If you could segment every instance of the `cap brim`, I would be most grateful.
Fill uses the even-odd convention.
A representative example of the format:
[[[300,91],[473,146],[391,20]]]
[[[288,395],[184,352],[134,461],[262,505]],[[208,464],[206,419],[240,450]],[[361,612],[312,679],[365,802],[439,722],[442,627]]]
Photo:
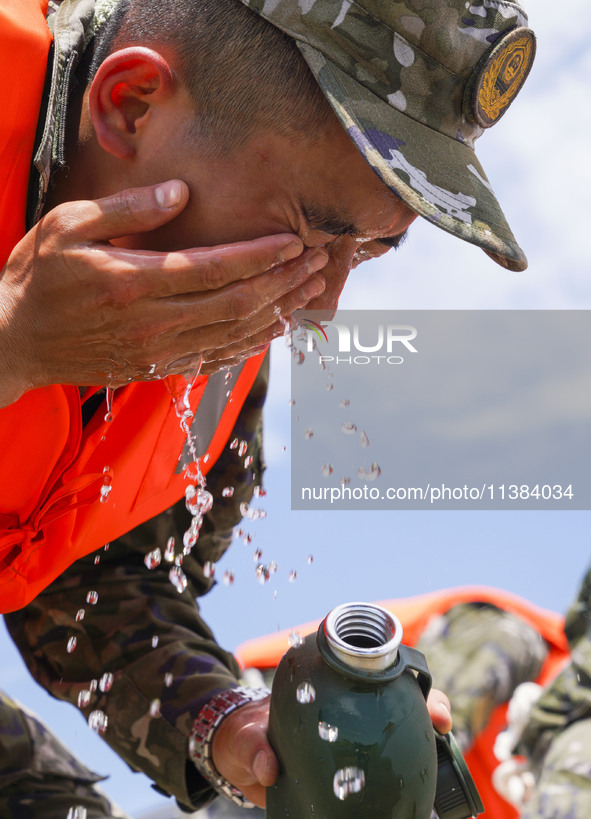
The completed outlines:
[[[383,182],[413,210],[446,231],[482,248],[493,260],[509,270],[520,271],[527,267],[527,259],[513,236],[486,176],[472,148],[464,143],[444,135],[406,116],[400,108],[405,104],[401,94],[397,100],[398,108],[393,107],[342,71],[317,50],[298,40],[297,45],[334,111],[358,149]]]

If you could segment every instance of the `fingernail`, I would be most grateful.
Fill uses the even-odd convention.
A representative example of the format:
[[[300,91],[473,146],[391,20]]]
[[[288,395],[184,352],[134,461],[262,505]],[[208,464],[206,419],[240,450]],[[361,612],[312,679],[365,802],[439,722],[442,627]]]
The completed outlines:
[[[451,722],[452,718],[451,714],[447,707],[443,703],[439,703],[437,707],[441,718],[445,718],[445,720]]]
[[[169,209],[175,206],[180,202],[182,194],[182,184],[177,180],[171,180],[157,186],[154,191],[154,196],[159,207],[163,209]]]
[[[316,272],[321,269],[325,266],[328,260],[328,254],[324,251],[319,249],[312,255],[311,255],[306,263],[306,270],[308,273],[312,273]]]
[[[291,241],[286,245],[280,249],[277,255],[277,263],[286,262],[299,256],[303,250],[303,243],[295,241]]]
[[[319,276],[306,282],[302,289],[303,296],[306,300],[310,300],[320,295],[325,291],[326,283],[323,277]]]
[[[267,765],[267,753],[264,751],[259,751],[255,757],[253,764],[253,772],[258,782],[262,783],[266,779]]]

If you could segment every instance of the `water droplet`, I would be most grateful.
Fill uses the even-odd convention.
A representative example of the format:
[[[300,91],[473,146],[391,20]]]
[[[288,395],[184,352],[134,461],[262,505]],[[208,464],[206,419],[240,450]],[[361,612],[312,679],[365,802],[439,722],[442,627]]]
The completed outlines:
[[[66,647],[67,653],[71,654],[76,649],[77,643],[77,638],[74,636],[69,638],[68,642]]]
[[[295,569],[291,569],[289,573],[288,578],[289,582],[294,582],[297,578],[297,572]]]
[[[321,473],[324,477],[328,477],[334,472],[332,464],[328,463],[325,463],[321,468]]]
[[[192,549],[196,543],[198,538],[198,531],[191,527],[184,533],[183,538],[183,550],[184,554],[189,554]]]
[[[286,446],[282,446],[281,448],[281,452],[286,452],[287,447]]]
[[[243,439],[240,443],[238,450],[238,454],[241,458],[242,457],[246,454],[248,446],[248,443],[245,441]]]
[[[362,431],[360,435],[360,443],[361,447],[365,448],[369,446],[370,442],[366,432]]]
[[[313,555],[309,554],[306,559],[307,564],[309,565],[313,564],[314,560],[314,559]]]
[[[151,701],[149,711],[150,717],[155,718],[160,717],[160,711],[161,703],[160,699],[156,698]]]
[[[234,487],[232,486],[227,486],[222,489],[222,497],[232,497],[234,493]]]
[[[233,450],[237,448],[239,444],[239,440],[238,438],[234,438],[229,445],[229,447],[232,451]]]
[[[325,386],[325,390],[326,392],[330,392],[334,390],[334,385],[331,383],[327,383]]]
[[[113,418],[112,408],[114,395],[114,388],[107,387],[105,391],[105,399],[106,413],[104,417],[105,422],[112,422]]]
[[[243,541],[244,545],[249,545],[251,544],[253,539],[253,535],[249,532],[245,532],[243,535]]]
[[[87,810],[85,806],[78,805],[69,808],[68,813],[66,819],[87,819]]]
[[[164,553],[164,557],[167,562],[173,562],[175,557],[175,537],[170,537],[167,542]]]
[[[240,512],[242,516],[251,520],[257,520],[266,518],[267,514],[265,510],[261,508],[256,508],[250,507],[248,503],[242,502],[240,505]]]
[[[297,365],[302,365],[305,359],[305,354],[301,351],[299,351],[294,348],[293,354],[295,361]]]
[[[101,677],[99,681],[99,687],[102,692],[106,693],[111,690],[114,680],[114,675],[110,672],[105,672]]]
[[[377,463],[373,462],[368,470],[363,467],[358,468],[358,477],[364,479],[368,481],[372,481],[377,479],[381,474],[381,469]]]
[[[88,690],[83,690],[79,692],[77,702],[79,709],[85,708],[89,704],[91,697],[91,692]]]
[[[99,565],[100,561],[100,555],[96,555],[94,559],[94,565]]]
[[[108,716],[101,710],[96,710],[91,712],[88,718],[88,724],[92,731],[101,735],[106,732],[108,724]]]
[[[107,484],[103,484],[100,489],[100,497],[99,499],[101,503],[105,503],[108,501],[109,495],[112,490],[112,486]]]
[[[213,505],[213,497],[210,492],[200,486],[188,485],[185,491],[185,504],[188,511],[194,516],[203,515],[210,511]]]
[[[350,484],[351,480],[350,477],[346,476],[342,476],[339,480],[339,482],[342,486],[346,486]]]
[[[160,548],[157,547],[148,553],[145,557],[144,562],[146,566],[149,570],[153,570],[161,563],[162,555]]]
[[[174,566],[170,569],[169,576],[170,581],[179,593],[182,593],[187,587],[188,582],[186,576],[180,567]]]
[[[94,590],[89,590],[86,596],[86,602],[91,605],[96,605],[98,602],[99,597],[98,592]]]
[[[339,403],[339,407],[341,408],[345,408],[349,406],[350,406],[350,400],[348,399],[342,399]]]
[[[215,563],[210,561],[206,561],[203,566],[203,573],[206,578],[213,578],[215,574]]]
[[[304,433],[304,437],[307,441],[308,440],[314,437],[314,432],[312,429],[308,428],[307,428]]]
[[[296,693],[297,701],[301,704],[309,704],[314,702],[316,697],[316,693],[314,688],[310,682],[306,681],[301,683],[297,686]]]
[[[81,622],[84,618],[85,614],[85,610],[83,609],[79,609],[76,614],[75,618],[76,622]]]
[[[254,497],[265,497],[267,493],[263,486],[258,485],[254,487],[253,494]]]
[[[333,789],[336,797],[341,800],[345,800],[349,795],[360,792],[365,786],[365,775],[363,770],[353,766],[338,770],[335,774],[333,781]]]
[[[289,403],[289,406],[293,406],[297,403],[296,402],[294,399],[290,399],[288,403]]]
[[[270,580],[270,574],[269,570],[267,566],[261,563],[256,566],[255,573],[256,577],[259,583],[263,585]]]
[[[200,487],[197,494],[197,504],[201,515],[207,514],[211,509],[213,505],[213,497],[211,493],[204,488]]]
[[[158,645],[159,641],[159,637],[156,635],[155,634],[152,638],[151,642],[152,648],[156,648]]]
[[[253,456],[249,455],[245,458],[244,463],[244,468],[246,469],[250,467],[253,462]]]
[[[357,430],[356,424],[349,422],[343,422],[341,425],[341,430],[344,434],[353,435]]]
[[[173,681],[174,678],[172,673],[169,672],[165,674],[164,681],[166,687],[168,688],[172,685]]]
[[[258,548],[254,550],[253,556],[253,560],[256,562],[260,560],[262,556],[263,552],[262,549]]]
[[[303,644],[304,640],[301,634],[295,631],[291,631],[288,636],[288,642],[289,646],[297,648]]]
[[[98,687],[98,680],[94,679],[91,679],[89,683],[89,689],[92,693],[96,692],[96,691]]]
[[[226,586],[230,586],[234,583],[235,577],[234,572],[231,570],[226,570],[223,575],[222,581]]]
[[[275,574],[276,573],[278,568],[276,563],[275,561],[271,561],[268,565],[269,571],[271,575]]]
[[[326,722],[320,721],[318,727],[318,732],[321,739],[328,742],[335,742],[338,738],[338,726],[333,726]]]
[[[110,543],[106,543],[103,548],[105,552],[109,551]]]

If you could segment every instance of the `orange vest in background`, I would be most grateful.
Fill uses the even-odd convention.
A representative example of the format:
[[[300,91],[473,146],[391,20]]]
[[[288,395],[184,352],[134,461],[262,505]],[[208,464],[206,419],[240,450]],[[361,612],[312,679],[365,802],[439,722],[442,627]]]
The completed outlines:
[[[106,422],[99,410],[83,430],[78,387],[55,385],[27,392],[14,404],[0,410],[0,613],[15,610],[29,602],[70,564],[169,507],[183,496],[187,480],[176,470],[185,440],[165,382],[135,383],[115,391],[112,422]],[[26,232],[25,217],[28,182],[51,36],[45,20],[47,0],[11,0],[0,5],[0,164],[3,173],[0,188],[0,266],[4,265],[13,247]],[[204,475],[221,453],[264,358],[264,353],[245,362],[201,463]],[[207,385],[207,376],[197,377],[189,401],[195,411]],[[98,502],[106,476],[112,488],[106,503]],[[167,379],[168,386],[182,390],[182,382],[176,377]]]
[[[542,635],[548,645],[549,651],[541,672],[536,682],[544,686],[557,674],[569,659],[568,643],[563,631],[564,618],[556,613],[540,608],[511,593],[493,588],[474,586],[440,591],[414,597],[385,601],[379,603],[397,616],[403,626],[403,643],[413,647],[430,620],[435,616],[443,614],[453,606],[461,603],[478,602],[490,603],[521,618]],[[518,819],[518,811],[500,796],[492,784],[492,774],[499,763],[493,752],[495,738],[506,726],[507,703],[494,709],[487,726],[476,738],[470,750],[464,755],[485,807],[482,819]],[[294,630],[290,629],[269,636],[248,641],[237,648],[236,655],[241,666],[266,670],[275,668],[288,647],[289,634]],[[302,636],[317,630],[321,621],[314,621],[295,628]]]

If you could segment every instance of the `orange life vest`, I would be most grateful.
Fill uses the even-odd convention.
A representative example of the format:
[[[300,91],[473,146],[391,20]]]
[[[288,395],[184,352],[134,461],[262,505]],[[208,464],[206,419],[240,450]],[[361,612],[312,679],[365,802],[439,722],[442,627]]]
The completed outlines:
[[[83,430],[78,387],[55,385],[28,392],[12,405],[0,410],[0,612],[14,611],[29,602],[76,559],[82,557],[169,507],[183,496],[187,482],[177,467],[186,437],[181,431],[168,388],[181,390],[182,382],[176,376],[163,381],[132,384],[116,391],[113,406],[113,419],[108,423],[98,411]],[[15,244],[24,236],[27,187],[51,37],[44,18],[48,0],[21,0],[17,3],[0,5],[0,67],[4,81],[0,85],[0,159],[3,181],[0,191],[1,242],[0,265],[4,264]],[[264,353],[245,362],[200,464],[205,475],[223,449],[264,357]],[[197,377],[190,396],[191,409],[196,410],[206,388],[208,377]],[[98,501],[106,478],[112,488],[105,504]]]
[[[541,634],[550,649],[541,672],[536,682],[544,686],[559,672],[569,658],[568,645],[563,630],[564,618],[557,614],[538,607],[513,594],[493,588],[474,586],[445,590],[410,598],[386,601],[379,603],[396,615],[403,626],[403,643],[413,646],[433,616],[444,613],[456,604],[470,602],[483,602],[490,603],[521,618]],[[518,814],[514,807],[501,797],[491,783],[492,773],[499,763],[493,752],[495,738],[506,726],[507,705],[501,705],[494,710],[487,726],[476,738],[471,749],[464,755],[485,807],[482,819],[518,819]],[[287,649],[290,630],[249,641],[238,647],[236,655],[242,668],[258,668],[262,670],[275,668]],[[297,632],[303,635],[316,631],[321,621],[314,621],[295,628]]]

